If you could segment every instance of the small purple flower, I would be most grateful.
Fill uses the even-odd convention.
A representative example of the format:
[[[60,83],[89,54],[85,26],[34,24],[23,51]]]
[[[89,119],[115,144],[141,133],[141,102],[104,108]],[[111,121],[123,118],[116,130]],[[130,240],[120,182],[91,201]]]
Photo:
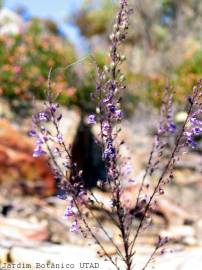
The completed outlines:
[[[32,137],[36,137],[37,135],[36,131],[34,130],[30,130],[28,133],[29,136]]]
[[[169,132],[174,133],[175,133],[176,129],[176,125],[174,123],[170,123],[168,129]]]
[[[43,155],[47,153],[42,149],[42,147],[38,145],[37,145],[33,152],[33,157],[38,157]]]
[[[126,5],[127,4],[126,0],[120,0],[120,5]]]
[[[107,103],[111,101],[113,96],[111,95],[109,96],[104,99],[103,100],[104,103]]]
[[[193,148],[195,148],[197,147],[197,143],[195,141],[195,137],[201,135],[202,133],[202,123],[201,119],[202,111],[199,107],[199,109],[192,113],[192,114],[187,125],[185,130],[184,135],[187,141],[187,144]]]
[[[89,115],[88,118],[88,124],[96,124],[96,117],[93,113],[92,115]]]
[[[57,197],[62,200],[66,200],[67,199],[67,195],[65,194],[58,194]]]
[[[57,104],[51,104],[50,109],[51,112],[54,113],[58,110],[56,109],[60,106]]]
[[[74,232],[78,231],[78,225],[77,220],[74,220],[70,228],[70,232]]]
[[[189,131],[185,132],[184,134],[187,141],[187,144],[193,148],[196,148],[197,145],[195,141],[194,142],[193,133]]]
[[[41,126],[40,129],[43,134],[46,130],[47,129],[43,126]]]
[[[108,122],[103,122],[102,125],[102,131],[103,131],[107,132],[110,128],[110,126]]]
[[[37,145],[41,145],[46,142],[48,141],[48,137],[47,136],[43,136],[43,137],[37,139],[35,143]]]
[[[194,125],[198,126],[202,126],[202,121],[199,120],[194,117],[193,116],[190,120],[190,122]]]
[[[110,112],[115,113],[116,112],[116,108],[114,104],[110,103],[109,102],[108,107],[110,111]]]
[[[133,184],[137,184],[137,180],[133,179],[129,179],[128,182],[129,183]]]
[[[57,142],[60,144],[64,142],[63,139],[63,138],[62,134],[58,134],[57,137]]]
[[[74,215],[74,213],[72,207],[68,207],[65,212],[64,216],[66,217],[70,217]]]
[[[108,160],[115,157],[115,150],[111,143],[109,143],[107,148],[104,150],[103,155],[103,159]]]
[[[198,127],[194,127],[192,130],[192,134],[194,135],[198,135],[202,134],[202,128]]]
[[[197,144],[192,137],[189,137],[187,140],[187,142],[193,149],[197,147]]]
[[[115,111],[115,115],[118,119],[122,119],[123,117],[123,113],[120,109],[116,109]]]
[[[49,117],[48,118],[48,113],[46,112],[39,112],[38,117],[39,121],[47,121]]]
[[[38,138],[35,143],[37,145],[42,145],[43,144],[43,140],[40,138]]]
[[[59,148],[55,147],[57,148],[54,148],[53,153],[54,156],[56,157],[60,156],[60,153]]]

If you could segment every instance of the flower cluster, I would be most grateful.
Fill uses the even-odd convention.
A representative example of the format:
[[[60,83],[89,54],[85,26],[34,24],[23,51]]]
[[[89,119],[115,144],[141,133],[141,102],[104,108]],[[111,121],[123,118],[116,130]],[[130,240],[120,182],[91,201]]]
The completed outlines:
[[[201,81],[199,81],[197,86],[194,87],[193,92],[193,96],[189,98],[189,103],[191,110],[190,108],[190,113],[187,118],[187,122],[185,128],[184,134],[187,144],[193,148],[196,148],[197,146],[196,140],[194,140],[202,134],[202,90]]]
[[[48,143],[50,141],[55,144],[57,143],[61,143],[63,142],[62,135],[61,135],[58,130],[57,135],[53,136],[48,128],[48,123],[52,122],[50,121],[55,121],[55,123],[59,123],[62,117],[60,113],[58,115],[57,110],[59,108],[59,104],[49,104],[45,103],[45,108],[44,110],[37,113],[32,117],[33,128],[29,132],[29,136],[35,138],[35,144],[36,146],[34,150],[33,155],[34,157],[38,157],[47,153]],[[52,152],[53,156],[59,155],[59,147],[55,146]]]
[[[60,191],[61,195],[59,197],[66,200],[68,198],[69,203],[65,213],[65,218],[73,218],[73,222],[70,229],[71,232],[74,232],[78,230],[78,224],[77,220],[78,212],[78,205],[82,205],[84,201],[83,198],[86,194],[82,180],[81,173],[77,169],[77,165],[72,162],[70,151],[65,144],[63,136],[60,132],[60,128],[59,124],[62,118],[62,115],[59,111],[59,104],[53,102],[53,95],[50,91],[47,98],[47,102],[44,103],[44,110],[41,111],[35,114],[32,119],[33,127],[29,132],[29,136],[35,138],[35,148],[33,152],[33,157],[38,157],[45,154],[49,157],[54,174],[56,179],[59,184]],[[69,178],[67,182],[67,177]]]

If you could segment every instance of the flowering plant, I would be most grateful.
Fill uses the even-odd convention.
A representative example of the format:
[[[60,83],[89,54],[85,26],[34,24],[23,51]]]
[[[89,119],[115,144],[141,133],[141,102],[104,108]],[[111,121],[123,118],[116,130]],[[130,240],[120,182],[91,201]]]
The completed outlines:
[[[15,99],[25,102],[31,100],[33,94],[39,98],[43,98],[46,85],[47,72],[52,65],[55,69],[62,65],[64,67],[75,60],[74,52],[72,46],[60,36],[48,30],[46,26],[40,21],[32,19],[26,24],[26,28],[18,35],[5,34],[1,34],[0,39],[0,70],[1,76],[0,95],[7,98],[11,101]],[[64,92],[60,98],[63,103],[74,102],[76,89],[71,87],[70,76],[72,77],[72,73],[67,75],[61,72],[54,72],[54,77],[56,81],[57,92]]]
[[[66,145],[63,136],[60,131],[60,123],[62,116],[59,111],[59,107],[51,90],[52,86],[49,73],[47,97],[44,110],[35,114],[33,118],[33,128],[29,135],[36,138],[36,145],[33,155],[36,157],[47,154],[49,158],[56,177],[60,184],[60,198],[67,200],[68,205],[65,216],[72,219],[71,232],[79,231],[85,238],[91,237],[99,248],[98,254],[111,262],[116,268],[120,269],[118,258],[123,261],[127,270],[133,270],[136,251],[136,241],[151,222],[151,211],[155,206],[157,196],[164,194],[164,186],[172,180],[174,166],[180,156],[181,151],[188,146],[196,147],[195,137],[202,134],[202,81],[198,81],[197,85],[193,88],[193,94],[188,98],[187,111],[187,117],[179,131],[173,121],[173,91],[168,85],[164,89],[159,124],[143,178],[139,182],[137,196],[131,199],[136,205],[131,209],[128,201],[124,196],[123,180],[130,184],[134,181],[128,178],[126,167],[124,171],[125,161],[121,154],[121,147],[124,142],[119,139],[119,134],[121,130],[121,122],[123,118],[123,113],[121,109],[122,93],[126,87],[124,76],[120,69],[121,63],[126,59],[119,51],[119,47],[126,37],[129,23],[128,19],[130,11],[126,0],[120,0],[120,5],[110,39],[111,40],[110,57],[111,62],[102,69],[97,66],[96,89],[92,94],[92,98],[96,107],[96,113],[89,115],[88,120],[89,125],[99,124],[99,132],[98,141],[102,150],[102,158],[105,164],[106,174],[106,179],[96,181],[99,187],[108,191],[110,195],[110,206],[98,199],[91,189],[87,189],[84,182],[82,172],[73,159],[70,146]],[[97,218],[92,209],[95,204],[100,206],[118,229],[122,245],[121,247],[111,236],[102,222]],[[107,251],[97,233],[98,228],[112,244],[117,251],[117,258],[113,258]],[[153,252],[141,270],[145,270],[157,253],[160,252],[169,239],[159,237]],[[176,141],[169,155],[164,156],[164,151],[167,144],[167,139],[176,133]],[[148,185],[145,180],[148,175],[157,177],[153,186]],[[95,221],[96,227],[90,225],[89,218]],[[54,128],[54,132],[50,131],[50,122]]]

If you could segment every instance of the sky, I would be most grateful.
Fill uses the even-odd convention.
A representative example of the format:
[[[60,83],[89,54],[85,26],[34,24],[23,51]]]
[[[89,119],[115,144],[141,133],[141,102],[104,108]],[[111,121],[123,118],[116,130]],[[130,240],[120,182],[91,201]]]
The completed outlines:
[[[28,11],[31,16],[36,16],[44,18],[49,18],[53,20],[58,24],[60,28],[64,33],[76,46],[78,51],[80,51],[84,48],[80,48],[79,44],[81,44],[80,39],[81,38],[78,29],[74,26],[70,24],[65,23],[64,19],[69,17],[67,16],[71,16],[72,12],[76,12],[77,8],[78,10],[82,1],[83,0],[4,0],[3,2],[3,6],[10,9],[15,10],[17,6],[21,6],[26,7]]]

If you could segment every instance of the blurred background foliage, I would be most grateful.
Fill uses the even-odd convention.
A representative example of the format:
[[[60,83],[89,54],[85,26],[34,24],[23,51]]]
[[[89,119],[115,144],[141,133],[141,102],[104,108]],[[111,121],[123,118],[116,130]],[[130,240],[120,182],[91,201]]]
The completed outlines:
[[[160,98],[160,92],[169,78],[176,91],[176,101],[180,104],[191,91],[193,85],[202,73],[202,30],[201,26],[202,14],[202,2],[197,0],[158,0],[154,1],[148,0],[130,0],[130,4],[133,10],[130,20],[129,36],[123,48],[123,53],[128,57],[123,67],[128,83],[128,90],[124,96],[127,111],[131,112],[138,101],[142,101],[158,105]],[[50,20],[32,17],[18,34],[0,34],[0,75],[1,79],[0,94],[11,101],[16,100],[23,102],[31,99],[33,93],[39,98],[44,98],[44,90],[47,85],[47,75],[51,66],[54,70],[52,78],[56,92],[61,92],[60,101],[64,104],[77,105],[85,111],[91,110],[93,106],[90,101],[90,93],[94,88],[95,67],[89,57],[67,69],[63,68],[82,58],[75,48],[60,31],[60,26]],[[88,45],[88,51],[84,52],[85,56],[90,52],[97,60],[100,67],[108,62],[108,56],[106,52],[109,46],[109,34],[113,23],[118,1],[108,0],[83,0],[78,10],[65,20],[79,29],[81,36]],[[23,10],[17,9],[18,14],[22,14]]]
[[[37,18],[33,18],[22,32],[16,35],[12,34],[12,35],[5,34],[0,36],[0,73],[1,79],[0,90],[1,94],[10,100],[11,102],[17,98],[21,102],[29,101],[32,99],[32,95],[35,94],[37,98],[44,98],[44,91],[47,86],[47,78],[50,67],[55,68],[67,65],[75,61],[75,54],[72,45],[63,38],[57,35],[57,26],[52,22],[51,22]],[[55,89],[59,92],[65,93],[62,101],[66,102],[74,96],[75,89],[74,89],[68,85],[69,78],[73,74],[68,73],[63,76],[59,72],[54,74],[54,80],[56,83]]]

